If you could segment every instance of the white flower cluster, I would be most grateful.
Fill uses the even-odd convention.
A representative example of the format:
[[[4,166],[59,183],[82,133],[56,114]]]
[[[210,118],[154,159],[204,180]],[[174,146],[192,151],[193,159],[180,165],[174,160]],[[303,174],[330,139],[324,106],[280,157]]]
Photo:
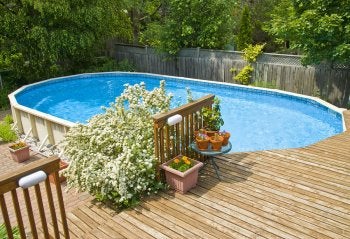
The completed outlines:
[[[160,87],[151,91],[147,91],[144,83],[138,84],[132,86],[126,85],[122,94],[110,108],[106,108],[104,114],[98,115],[92,118],[87,125],[79,125],[70,129],[63,143],[64,153],[67,158],[69,158],[70,164],[65,173],[68,179],[68,186],[73,187],[77,187],[81,190],[89,192],[101,200],[109,200],[121,206],[127,206],[139,199],[142,194],[154,192],[159,188],[160,184],[156,179],[156,164],[157,160],[154,154],[153,127],[152,115],[158,113],[169,111],[172,96],[166,94],[165,87],[165,82],[161,80]]]

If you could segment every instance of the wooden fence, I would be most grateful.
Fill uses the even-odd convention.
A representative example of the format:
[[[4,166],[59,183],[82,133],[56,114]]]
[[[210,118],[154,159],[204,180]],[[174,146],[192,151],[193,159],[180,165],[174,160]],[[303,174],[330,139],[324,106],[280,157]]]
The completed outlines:
[[[300,62],[302,56],[275,54],[262,54],[254,66],[255,70],[253,77],[253,81],[259,81],[275,85],[275,88],[292,92],[319,97],[331,103],[342,107],[346,106],[349,100],[350,88],[350,69],[345,66],[329,68],[323,65],[304,67]],[[163,55],[157,54],[153,48],[116,44],[112,54],[118,61],[127,59],[136,66],[137,71],[185,77],[208,80],[234,83],[233,76],[239,72],[246,64],[241,57],[242,52],[212,50],[198,49],[182,49],[177,58],[169,59]],[[231,73],[232,68],[237,70]]]
[[[189,146],[193,142],[194,136],[194,131],[203,127],[203,122],[201,116],[201,109],[205,107],[211,107],[215,96],[213,95],[207,95],[193,102],[184,105],[164,113],[153,116],[154,124],[154,132],[155,154],[159,161],[159,163],[163,163],[168,160],[180,154],[190,156],[199,156],[192,152]],[[167,125],[167,119],[175,115],[181,115],[183,120],[179,123],[171,126]]]
[[[60,158],[53,157],[41,159],[13,172],[0,176],[0,202],[2,214],[8,236],[9,239],[13,239],[11,222],[8,211],[12,207],[7,207],[12,204],[15,212],[17,223],[13,226],[18,226],[18,229],[21,239],[27,238],[25,221],[29,221],[31,232],[31,238],[53,238],[49,233],[48,222],[46,218],[46,214],[44,208],[49,208],[52,223],[54,231],[53,233],[55,238],[60,238],[58,223],[51,186],[49,180],[49,174],[53,174],[55,181],[59,181],[58,175]],[[36,172],[40,171],[41,169],[48,177],[44,180],[46,195],[42,197],[41,189],[39,184],[31,185],[28,184],[29,188],[24,187],[22,190],[19,190],[19,180],[24,177]],[[61,219],[64,232],[64,238],[69,238],[69,234],[61,188],[60,184],[56,182],[55,187]],[[28,190],[34,188],[37,202],[37,207],[31,204],[30,191]],[[38,214],[40,218],[42,227],[42,234],[39,234],[36,225]],[[5,195],[11,192],[12,202],[6,204]],[[19,191],[23,191],[23,195],[25,203],[20,203],[19,199],[23,199],[18,194]],[[43,198],[48,199],[47,200],[48,205],[43,204]],[[21,207],[26,208],[26,213],[22,212]],[[27,216],[29,220],[23,220],[23,215]],[[37,209],[39,213],[34,213],[35,209]]]

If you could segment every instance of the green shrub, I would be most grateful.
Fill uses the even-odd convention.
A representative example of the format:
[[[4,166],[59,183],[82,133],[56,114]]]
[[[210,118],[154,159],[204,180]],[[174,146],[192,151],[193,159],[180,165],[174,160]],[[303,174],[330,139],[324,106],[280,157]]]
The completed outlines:
[[[11,129],[11,125],[8,123],[9,119],[5,119],[7,120],[3,122],[0,122],[0,141],[3,142],[11,142],[16,140],[17,138],[17,136],[15,132]]]
[[[248,85],[251,81],[252,73],[254,70],[253,66],[250,64],[256,62],[258,57],[263,51],[262,51],[265,45],[265,44],[258,45],[253,45],[249,44],[243,51],[243,59],[249,64],[243,68],[237,75],[233,77],[233,81],[234,80],[244,85]],[[230,72],[235,73],[236,69],[231,67]]]
[[[214,103],[211,108],[206,107],[202,109],[202,115],[204,127],[205,129],[215,131],[219,131],[221,126],[225,123],[224,122],[222,118],[220,106],[220,102],[219,98],[215,97],[214,99]]]
[[[252,19],[251,16],[250,9],[247,5],[245,6],[244,6],[240,20],[239,25],[238,33],[236,39],[238,51],[243,49],[248,45],[252,43],[253,39],[252,35],[253,29]]]
[[[97,57],[99,58],[95,58],[93,62],[90,62],[88,67],[86,67],[80,71],[80,73],[89,72],[104,72],[119,71],[134,72],[136,68],[135,67],[135,66],[126,59],[123,60],[118,62],[115,59],[107,57]]]
[[[253,63],[257,61],[257,57],[264,52],[262,51],[265,45],[266,44],[261,44],[253,45],[249,44],[243,51],[243,56],[242,56],[245,61],[249,63]]]
[[[11,115],[8,114],[4,117],[3,122],[9,125],[13,124],[14,123],[13,119]]]
[[[0,224],[0,239],[5,239],[9,237],[7,237],[7,233],[6,229],[5,224]],[[14,239],[20,239],[20,235],[18,227],[13,227],[12,230],[12,232]]]
[[[0,89],[0,110],[5,110],[10,108],[10,104],[8,96],[13,90],[12,88],[6,86],[2,89]]]
[[[129,63],[128,59],[124,59],[124,60],[117,62],[117,71],[133,72],[136,71],[136,67],[130,62]]]
[[[252,75],[252,73],[254,69],[251,65],[246,65],[234,78],[234,80],[244,85],[246,85],[250,84]]]
[[[112,202],[119,207],[130,207],[139,201],[142,195],[157,191],[163,186],[156,178],[157,159],[154,154],[153,125],[153,114],[169,111],[171,97],[165,93],[165,82],[162,81],[160,87],[148,92],[144,83],[126,87],[122,94],[111,107],[106,109],[105,113],[94,117],[85,125],[79,125],[71,128],[67,134],[63,143],[64,154],[70,160],[70,165],[65,173],[69,187],[76,187],[83,191],[87,191],[93,195],[99,200]]]

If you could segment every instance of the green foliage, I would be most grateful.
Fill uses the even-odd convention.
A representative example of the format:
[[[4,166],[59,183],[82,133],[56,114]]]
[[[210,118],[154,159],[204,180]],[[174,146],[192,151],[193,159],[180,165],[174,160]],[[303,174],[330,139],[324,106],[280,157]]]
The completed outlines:
[[[276,51],[275,50],[278,45],[274,42],[272,38],[263,28],[265,22],[271,19],[270,15],[271,11],[274,7],[280,0],[261,0],[257,1],[245,0],[241,0],[233,10],[232,13],[232,17],[238,22],[238,26],[234,29],[235,41],[235,47],[238,51],[244,49],[244,47],[239,48],[237,45],[237,38],[238,34],[243,33],[240,30],[243,14],[243,8],[246,6],[248,9],[250,16],[251,34],[248,34],[250,40],[249,44],[255,44],[263,42],[267,42],[266,50],[270,52]]]
[[[0,122],[0,142],[11,142],[16,140],[17,139],[17,135],[16,134],[11,128],[11,124],[13,123],[13,120],[11,116],[10,115],[6,115],[2,122]]]
[[[0,87],[0,110],[5,110],[10,108],[10,104],[9,100],[8,95],[12,92],[17,88],[17,83],[16,85],[14,78],[9,76],[9,72],[5,72],[7,73],[1,73],[2,80],[3,84],[3,88],[1,89]]]
[[[193,164],[189,158],[185,156],[179,156],[173,160],[170,164],[169,167],[170,167],[181,172],[184,172],[191,168],[193,165]]]
[[[162,36],[161,31],[163,28],[162,24],[159,22],[152,22],[148,24],[146,29],[144,31],[140,33],[140,37],[139,41],[144,45],[151,46],[156,48],[160,48],[162,40],[161,42],[161,40]]]
[[[220,103],[220,99],[217,97],[214,98],[214,103],[212,106],[212,108],[206,107],[202,109],[202,115],[204,127],[205,129],[215,131],[219,131],[221,126],[225,123],[224,122],[221,115]]]
[[[134,72],[136,71],[136,67],[130,62],[129,63],[128,59],[124,59],[124,60],[117,62],[117,63],[116,67],[117,71]]]
[[[123,60],[118,62],[115,59],[106,57],[98,57],[100,58],[96,58],[91,62],[90,66],[86,68],[81,70],[81,73],[88,72],[104,72],[117,71],[134,72],[136,68],[135,67],[135,66],[126,59]]]
[[[14,144],[11,145],[10,148],[16,150],[29,146],[24,142],[20,141],[21,142],[18,142]]]
[[[248,85],[251,81],[252,73],[254,70],[253,66],[251,64],[257,61],[258,55],[262,54],[265,44],[259,44],[252,46],[254,45],[249,44],[243,51],[243,59],[248,63],[238,74],[233,77],[233,81],[234,80],[244,85]],[[232,68],[229,70],[232,72],[236,72],[236,69]]]
[[[4,117],[3,121],[4,123],[10,125],[14,123],[13,119],[11,115],[8,114]]]
[[[253,28],[250,10],[248,6],[244,6],[242,12],[242,13],[239,24],[239,29],[237,37],[237,46],[238,50],[242,50],[252,43],[252,34]]]
[[[205,1],[201,0],[169,0],[167,7],[166,15],[162,22],[159,23],[148,28],[144,34],[143,42],[148,42],[162,51],[175,56],[181,48],[199,47],[213,49],[223,49],[224,47],[231,39],[233,28],[233,20],[231,16],[231,11],[233,6],[232,1],[228,2],[224,0],[209,0]]]
[[[264,52],[262,51],[265,45],[266,44],[262,44],[252,45],[250,44],[246,46],[246,47],[243,51],[243,56],[242,56],[245,61],[249,63],[253,63],[257,61],[258,56],[262,54]]]
[[[7,237],[7,233],[6,229],[5,224],[0,224],[0,239],[5,239],[9,237]],[[20,238],[19,228],[17,226],[12,228],[12,232],[14,239],[20,239],[21,237]]]
[[[252,73],[254,70],[254,68],[249,64],[248,63],[234,78],[234,80],[244,85],[246,85],[250,84],[252,75]]]
[[[158,33],[158,26],[163,14],[165,10],[166,2],[162,0],[134,0],[128,2],[130,20],[131,20],[133,31],[133,43],[136,44],[141,43],[145,45],[149,45],[158,44],[155,42],[148,42],[149,39],[158,39],[151,36]],[[147,28],[147,31],[144,30]]]
[[[119,207],[126,207],[131,206],[138,202],[143,195],[158,191],[163,185],[156,179],[157,167],[157,159],[154,154],[153,125],[152,115],[168,111],[170,106],[171,96],[166,94],[164,81],[162,81],[160,87],[148,92],[144,83],[131,86],[127,85],[124,91],[104,114],[98,115],[89,120],[88,124],[72,127],[66,135],[63,144],[64,154],[71,162],[65,173],[69,187],[75,187],[88,192],[95,196],[98,200],[110,202]]]
[[[64,0],[50,1],[39,0],[35,1],[20,1],[10,0],[0,5],[0,44],[0,69],[10,69],[12,73],[17,79],[19,84],[23,84],[48,78],[59,74],[76,72],[76,70],[81,68],[104,46],[105,40],[111,37],[130,38],[131,34],[130,22],[127,13],[123,10],[125,7],[124,1],[114,1],[110,0],[94,1],[85,0],[81,1]]]
[[[279,42],[290,40],[292,48],[301,50],[305,56],[303,60],[305,64],[319,63],[323,61],[332,62],[336,62],[334,61],[349,63],[350,55],[350,19],[349,15],[350,9],[350,5],[349,1],[336,1],[320,0],[310,1],[294,0],[290,1],[286,0],[282,0],[276,6],[272,14],[272,19],[266,24],[265,29],[272,35],[276,37]]]
[[[293,33],[290,28],[289,26],[290,22],[292,22],[295,14],[295,10],[291,1],[287,0],[279,0],[277,4],[275,5],[270,14],[271,15],[271,19],[269,21],[265,22],[263,27],[266,32],[267,32],[274,37],[275,37],[275,41],[279,44],[281,44],[292,39],[293,37]]]
[[[12,91],[7,88],[5,88],[0,90],[0,110],[3,110],[8,109],[10,104],[9,103],[8,94],[12,93],[10,92]]]

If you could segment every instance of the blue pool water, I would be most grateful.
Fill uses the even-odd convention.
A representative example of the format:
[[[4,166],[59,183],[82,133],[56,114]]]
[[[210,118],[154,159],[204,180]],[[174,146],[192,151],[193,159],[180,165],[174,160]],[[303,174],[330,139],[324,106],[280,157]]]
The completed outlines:
[[[36,85],[30,86],[16,95],[17,103],[69,121],[84,123],[94,115],[103,112],[100,106],[109,106],[110,102],[114,102],[115,98],[121,94],[126,83],[131,85],[142,82],[146,83],[147,90],[159,86],[159,80],[166,79],[166,90],[174,95],[172,107],[186,103],[186,87],[190,88],[195,99],[210,93],[220,97],[223,118],[225,123],[222,129],[231,132],[232,151],[236,152],[299,147],[308,145],[339,133],[343,132],[342,115],[312,100],[259,89],[245,88],[232,85],[227,85],[155,75],[119,73],[104,73],[102,74],[89,74],[66,77],[44,82]]]

